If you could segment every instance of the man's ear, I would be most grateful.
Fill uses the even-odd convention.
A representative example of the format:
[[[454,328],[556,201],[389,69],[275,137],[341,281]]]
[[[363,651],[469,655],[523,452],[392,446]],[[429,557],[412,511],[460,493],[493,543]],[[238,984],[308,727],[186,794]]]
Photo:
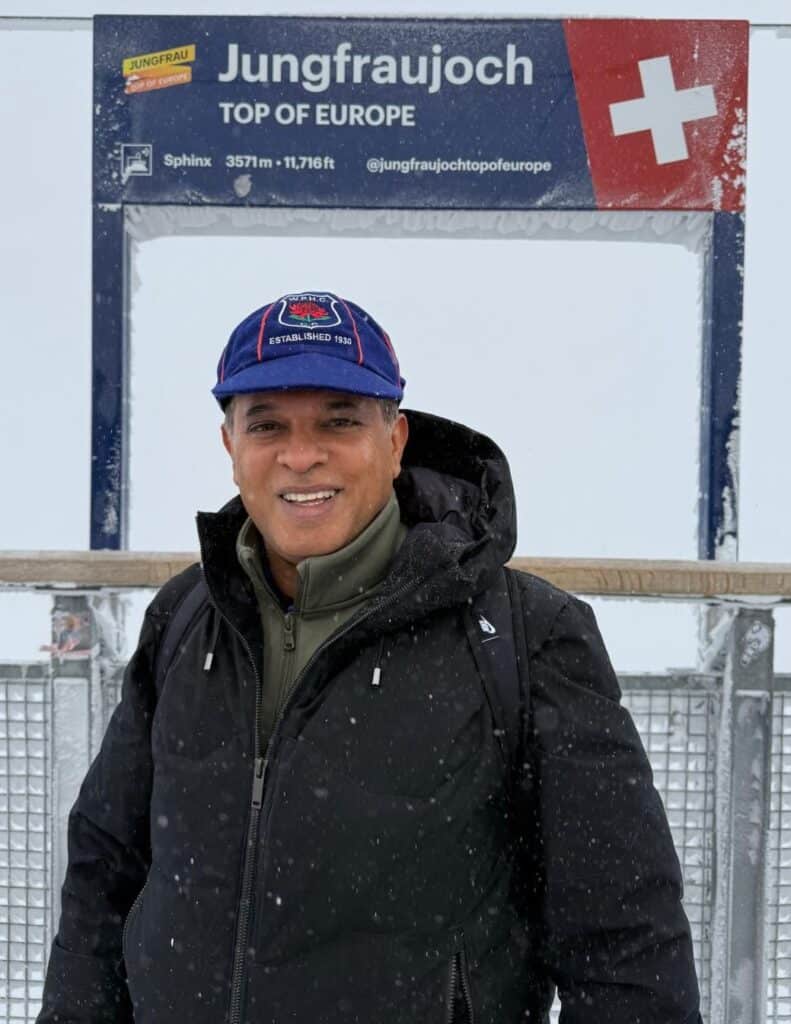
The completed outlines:
[[[231,434],[225,422],[221,426],[221,435],[223,444],[231,459],[232,465],[232,477],[234,482],[238,487],[238,482],[235,463],[233,442]]]
[[[221,435],[223,444],[230,457],[233,458],[233,450],[231,436],[224,421],[221,425]]]
[[[403,413],[399,413],[393,426],[391,436],[393,463],[393,479],[397,478],[401,471],[401,462],[404,450],[408,439],[409,429],[407,418]]]

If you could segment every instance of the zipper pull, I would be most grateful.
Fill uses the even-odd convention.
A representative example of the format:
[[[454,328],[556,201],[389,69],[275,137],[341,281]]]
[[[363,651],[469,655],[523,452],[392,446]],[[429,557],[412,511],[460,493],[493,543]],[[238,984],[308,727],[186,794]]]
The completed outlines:
[[[284,615],[284,651],[292,651],[295,649],[294,622],[293,614],[289,612]]]
[[[217,645],[220,628],[222,620],[218,612],[214,609],[214,619],[211,642],[208,653],[206,655],[203,668],[206,673],[211,671]]]
[[[385,637],[382,636],[379,643],[378,650],[372,676],[370,683],[371,687],[377,688],[381,686],[382,667],[381,669],[385,642]]]
[[[261,808],[267,764],[266,758],[257,758],[255,761],[255,767],[252,792],[252,807],[257,808]]]

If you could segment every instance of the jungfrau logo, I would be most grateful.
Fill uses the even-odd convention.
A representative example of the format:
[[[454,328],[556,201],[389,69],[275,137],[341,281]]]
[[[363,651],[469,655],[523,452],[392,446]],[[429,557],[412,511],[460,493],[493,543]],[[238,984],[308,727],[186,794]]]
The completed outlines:
[[[496,634],[496,628],[481,614],[478,621],[480,629],[484,633],[491,635]]]
[[[122,63],[122,71],[125,83],[125,91],[127,95],[166,88],[178,85],[189,84],[192,80],[192,64],[196,59],[196,44],[191,44],[125,58]]]
[[[289,295],[282,300],[278,321],[282,326],[294,328],[333,327],[341,324],[341,318],[337,309],[336,300],[330,295],[311,294]]]

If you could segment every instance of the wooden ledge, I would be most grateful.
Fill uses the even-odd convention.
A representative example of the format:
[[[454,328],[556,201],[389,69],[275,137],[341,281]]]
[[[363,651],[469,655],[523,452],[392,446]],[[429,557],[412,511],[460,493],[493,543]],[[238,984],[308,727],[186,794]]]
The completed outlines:
[[[511,566],[540,576],[568,591],[581,594],[634,597],[715,598],[762,598],[791,601],[791,564],[633,559],[587,559],[518,557],[512,560]],[[197,554],[188,552],[156,553],[123,551],[51,552],[0,552],[0,588],[91,589],[157,588],[197,559]]]

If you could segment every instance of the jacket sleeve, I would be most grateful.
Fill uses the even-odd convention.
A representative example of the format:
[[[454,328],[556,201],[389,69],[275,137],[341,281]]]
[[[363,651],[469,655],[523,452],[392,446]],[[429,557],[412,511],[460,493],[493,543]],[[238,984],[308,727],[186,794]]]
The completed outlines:
[[[68,823],[68,867],[62,890],[62,908],[58,932],[51,950],[38,1024],[132,1024],[133,1014],[121,965],[123,923],[136,896],[144,884],[150,862],[149,807],[152,777],[150,731],[155,703],[152,665],[157,633],[156,616],[150,609],[145,618],[138,647],[127,667],[122,685],[122,698],[111,719],[100,750],[84,780]]]
[[[529,660],[530,715],[528,725],[534,777],[531,820],[536,879],[534,893],[538,907],[544,968],[559,990],[562,1024],[699,1024],[699,998],[689,926],[682,904],[682,877],[663,806],[654,786],[648,758],[629,714],[620,704],[620,689],[590,606],[572,597],[561,607],[547,637]]]

